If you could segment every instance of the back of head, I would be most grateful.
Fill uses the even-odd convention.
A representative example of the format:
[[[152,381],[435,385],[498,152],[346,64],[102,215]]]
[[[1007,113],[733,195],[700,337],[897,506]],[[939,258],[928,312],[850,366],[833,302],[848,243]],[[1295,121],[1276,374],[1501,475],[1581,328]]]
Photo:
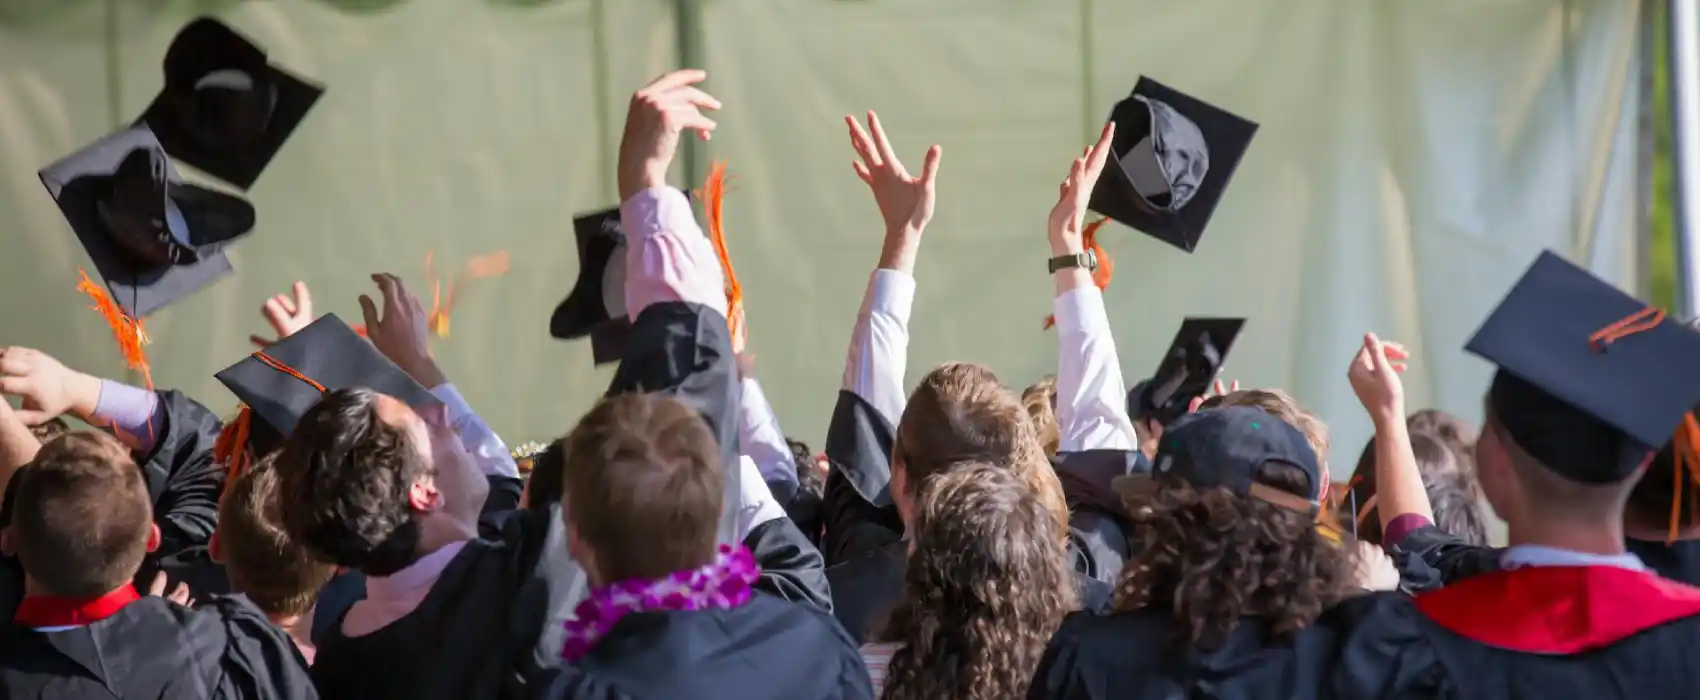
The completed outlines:
[[[1060,445],[1060,428],[1054,407],[1056,399],[1056,377],[1052,374],[1026,389],[1021,396],[1021,402],[1029,417],[1042,447],[1047,455],[1055,455]]]
[[[378,413],[380,394],[366,388],[332,390],[301,418],[275,458],[274,467],[278,477],[282,523],[289,536],[321,559],[374,576],[388,576],[412,564],[419,556],[421,530],[409,501],[413,483],[433,472],[426,446],[416,444],[402,427],[385,422]]]
[[[891,660],[883,698],[1022,698],[1045,646],[1063,616],[1077,605],[1065,544],[1054,536],[1050,513],[1038,502],[1030,485],[1005,466],[971,462],[932,477],[921,486],[914,527],[915,534],[906,572],[906,594],[878,637],[903,645]]]
[[[233,589],[248,596],[261,611],[273,616],[290,617],[306,614],[314,606],[319,590],[334,576],[334,567],[312,557],[307,550],[290,539],[282,527],[278,489],[278,477],[273,464],[273,455],[267,455],[229,485],[220,505],[217,531],[220,557]]]
[[[1425,433],[1435,436],[1461,454],[1467,455],[1473,452],[1478,434],[1474,426],[1455,415],[1438,409],[1421,409],[1410,415],[1407,420],[1408,430],[1413,433]]]
[[[1427,492],[1437,527],[1472,544],[1487,544],[1486,515],[1481,504],[1482,494],[1476,478],[1472,454],[1459,452],[1454,441],[1430,432],[1413,430],[1409,434],[1413,455]],[[1342,505],[1342,517],[1357,518],[1356,535],[1358,539],[1375,544],[1381,544],[1383,535],[1378,512],[1371,502],[1376,489],[1374,442],[1372,437],[1361,454],[1351,482],[1357,512],[1346,514],[1351,500]]]
[[[18,482],[12,525],[18,556],[26,574],[50,595],[73,598],[97,598],[130,582],[147,552],[152,531],[151,503],[143,474],[122,444],[101,432],[70,432],[43,446],[36,459],[14,474]]]
[[[1201,410],[1222,406],[1241,406],[1258,408],[1298,429],[1302,433],[1325,468],[1330,446],[1330,435],[1327,425],[1313,414],[1303,408],[1291,395],[1280,389],[1249,389],[1235,391],[1209,399],[1201,405]]]
[[[715,557],[717,528],[723,504],[724,474],[717,442],[699,413],[675,399],[659,395],[627,394],[605,398],[586,414],[566,438],[562,503],[577,539],[591,550],[592,568],[599,583],[636,579],[657,579],[674,572],[702,567]]]
[[[1067,507],[1062,488],[1034,432],[1034,428],[1019,400],[983,365],[950,362],[927,374],[911,395],[899,423],[893,449],[893,467],[902,466],[908,484],[921,484],[932,476],[973,461],[1010,466],[1036,489],[1040,498],[1058,522],[1059,533],[1066,533]]]
[[[1353,556],[1317,530],[1314,515],[1236,494],[1224,487],[1199,488],[1179,478],[1158,477],[1154,488],[1125,499],[1144,544],[1128,564],[1116,589],[1116,605],[1119,610],[1166,609],[1174,619],[1174,641],[1177,646],[1209,649],[1220,645],[1243,618],[1261,618],[1279,633],[1305,627],[1323,611],[1356,591]],[[1273,461],[1258,468],[1252,483],[1304,499],[1310,486],[1303,470]]]

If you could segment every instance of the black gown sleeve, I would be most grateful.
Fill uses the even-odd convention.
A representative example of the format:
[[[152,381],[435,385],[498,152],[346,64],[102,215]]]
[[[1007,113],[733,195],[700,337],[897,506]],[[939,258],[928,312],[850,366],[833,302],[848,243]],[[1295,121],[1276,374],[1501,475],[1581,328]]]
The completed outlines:
[[[789,601],[808,603],[827,613],[832,612],[833,604],[822,555],[789,518],[780,517],[755,526],[743,541],[756,558],[761,570],[761,575],[756,584],[756,588]]]
[[[1070,510],[1069,539],[1076,570],[1112,586],[1116,583],[1125,564],[1133,555],[1132,523],[1112,485],[1114,479],[1128,474],[1148,473],[1151,467],[1141,451],[1088,450],[1074,453],[1060,453],[1052,458],[1052,465],[1063,487],[1065,499]]]
[[[1459,697],[1431,640],[1425,636],[1421,614],[1407,595],[1389,592],[1371,594],[1343,602],[1324,615],[1316,625],[1333,627],[1343,634],[1327,681],[1324,695],[1333,697],[1395,700]]]
[[[1401,571],[1402,586],[1411,589],[1420,590],[1436,587],[1499,569],[1499,558],[1503,551],[1498,548],[1470,544],[1430,524],[1414,530],[1388,551]]]
[[[243,596],[219,596],[204,603],[195,611],[196,619],[189,629],[190,637],[198,643],[208,643],[215,639],[222,642],[224,648],[218,652],[218,676],[213,697],[259,700],[316,700],[319,696],[311,679],[305,660],[294,643]],[[222,634],[210,632],[203,627],[220,624]]]
[[[1079,672],[1080,658],[1079,653],[1081,641],[1077,633],[1078,624],[1087,613],[1072,613],[1065,618],[1049,642],[1036,668],[1027,696],[1028,700],[1092,700],[1099,697],[1091,693],[1090,689]]]
[[[158,431],[152,453],[137,456],[144,469],[154,506],[155,520],[161,530],[160,556],[166,556],[190,547],[207,544],[216,525],[218,504],[224,486],[225,474],[213,461],[213,447],[222,428],[222,421],[207,408],[177,390],[158,392],[164,423],[154,428]]]
[[[890,497],[891,464],[890,460],[896,429],[869,403],[854,392],[841,389],[829,424],[825,452],[831,464],[831,472],[826,481],[821,511],[823,552],[828,564],[843,563],[880,549],[902,539],[904,528]]]

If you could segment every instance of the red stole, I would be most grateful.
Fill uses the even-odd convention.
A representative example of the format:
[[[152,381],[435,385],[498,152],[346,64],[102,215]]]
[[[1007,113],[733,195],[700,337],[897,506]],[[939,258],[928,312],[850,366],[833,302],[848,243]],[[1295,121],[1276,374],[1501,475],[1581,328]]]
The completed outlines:
[[[14,624],[37,628],[83,626],[111,617],[127,605],[141,598],[132,585],[126,584],[106,594],[95,598],[75,598],[51,596],[27,596],[19,604],[14,619]]]
[[[1652,573],[1611,566],[1533,566],[1482,574],[1416,597],[1416,605],[1426,617],[1451,632],[1486,645],[1519,652],[1563,655],[1608,646],[1647,629],[1683,618],[1700,615],[1700,589],[1665,579]]]

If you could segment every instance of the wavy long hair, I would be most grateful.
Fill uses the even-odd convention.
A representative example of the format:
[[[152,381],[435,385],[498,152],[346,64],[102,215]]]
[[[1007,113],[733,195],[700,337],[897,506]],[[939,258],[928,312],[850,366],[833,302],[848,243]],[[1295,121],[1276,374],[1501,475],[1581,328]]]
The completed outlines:
[[[976,463],[958,466],[931,477],[922,485],[916,511],[913,547],[908,558],[905,596],[874,638],[901,645],[891,659],[882,697],[888,700],[1000,700],[1024,697],[1036,666],[1050,638],[1064,616],[1078,606],[1065,543],[1055,536],[1052,516],[1027,480],[1007,466]]]
[[[1116,609],[1125,612],[1157,607],[1171,611],[1174,647],[1210,649],[1221,645],[1243,618],[1264,618],[1278,634],[1304,628],[1330,606],[1357,593],[1354,554],[1318,533],[1313,516],[1216,487],[1199,489],[1179,479],[1159,478],[1152,489],[1126,495],[1124,502],[1144,545],[1125,569],[1116,591]],[[1307,486],[1302,472],[1288,465],[1269,463],[1256,474],[1256,482],[1303,497]]]

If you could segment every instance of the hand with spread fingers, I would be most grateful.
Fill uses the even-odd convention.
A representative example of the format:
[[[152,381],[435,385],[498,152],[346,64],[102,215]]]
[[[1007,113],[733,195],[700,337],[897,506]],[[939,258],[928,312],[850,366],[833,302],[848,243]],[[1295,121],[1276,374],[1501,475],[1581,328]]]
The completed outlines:
[[[1058,200],[1049,215],[1047,229],[1053,256],[1075,255],[1084,252],[1084,222],[1092,192],[1111,154],[1115,130],[1114,121],[1105,125],[1096,144],[1087,147],[1080,157],[1074,160],[1067,176],[1059,187]]]
[[[432,357],[430,350],[430,334],[428,317],[418,298],[409,291],[401,279],[390,273],[378,273],[371,276],[381,292],[382,300],[381,309],[368,294],[359,297],[368,338],[379,351],[426,388],[433,388],[446,383],[446,379]]]
[[[53,357],[38,350],[16,346],[0,348],[0,393],[21,398],[21,405],[14,415],[27,426],[39,425],[68,412],[85,419],[93,413],[99,401],[101,386],[98,378],[70,369]]]
[[[1373,333],[1366,333],[1361,347],[1354,357],[1348,371],[1348,378],[1352,389],[1377,426],[1382,426],[1395,421],[1404,423],[1405,413],[1402,378],[1398,375],[1406,370],[1405,362],[1410,356],[1403,346],[1394,342],[1384,342]]]
[[[926,151],[920,176],[911,175],[897,156],[876,113],[868,111],[866,131],[853,116],[845,116],[852,146],[860,158],[852,163],[854,172],[870,188],[885,224],[889,236],[895,233],[920,234],[931,220],[935,211],[936,180],[942,158],[942,147],[935,144]]]
[[[720,102],[696,86],[708,77],[704,70],[686,69],[666,73],[635,93],[631,100],[620,148],[617,178],[622,201],[643,190],[665,186],[667,174],[684,131],[695,131],[702,140],[707,141],[717,126],[716,122],[703,114],[703,110],[719,110]]]
[[[262,314],[275,333],[276,338],[269,340],[257,335],[251,335],[251,341],[256,347],[265,348],[289,336],[310,324],[315,320],[310,292],[304,282],[298,281],[293,284],[292,294],[278,294],[268,299],[262,307]]]

